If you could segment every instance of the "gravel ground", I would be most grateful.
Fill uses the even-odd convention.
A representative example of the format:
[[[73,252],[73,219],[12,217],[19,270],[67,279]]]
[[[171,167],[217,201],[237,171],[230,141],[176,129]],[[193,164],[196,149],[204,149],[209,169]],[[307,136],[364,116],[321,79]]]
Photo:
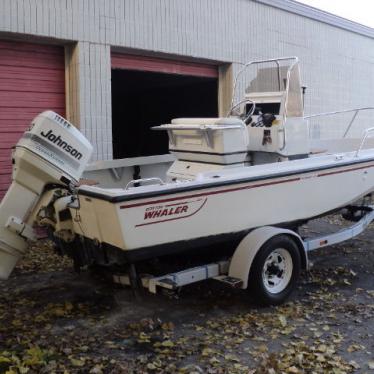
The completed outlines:
[[[21,262],[9,280],[0,284],[0,373],[251,373],[374,373],[374,227],[369,227],[361,236],[352,241],[315,252],[311,258],[314,265],[311,271],[302,275],[298,288],[287,303],[278,307],[258,308],[248,292],[231,289],[215,281],[208,281],[186,287],[177,295],[154,295],[146,293],[136,298],[130,289],[117,286],[85,272],[78,274],[74,273],[70,260],[55,256],[48,245],[39,245]],[[303,231],[312,234],[335,229],[343,224],[337,217],[314,221]]]

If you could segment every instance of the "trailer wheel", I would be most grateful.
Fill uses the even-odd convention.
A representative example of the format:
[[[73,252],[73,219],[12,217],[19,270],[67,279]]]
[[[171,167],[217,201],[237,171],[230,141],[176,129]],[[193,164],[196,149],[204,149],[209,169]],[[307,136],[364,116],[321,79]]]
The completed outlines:
[[[297,245],[293,239],[286,235],[277,235],[265,242],[257,254],[252,264],[249,276],[248,286],[251,292],[255,295],[257,300],[262,304],[269,305],[277,305],[283,302],[291,293],[295,288],[300,273],[301,263],[300,253]]]

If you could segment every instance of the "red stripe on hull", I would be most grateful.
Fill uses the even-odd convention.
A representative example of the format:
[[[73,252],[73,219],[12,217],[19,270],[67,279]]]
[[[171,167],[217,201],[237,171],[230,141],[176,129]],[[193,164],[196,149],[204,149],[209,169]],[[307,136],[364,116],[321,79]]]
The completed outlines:
[[[261,187],[272,185],[292,182],[301,180],[299,178],[294,178],[290,179],[277,181],[253,185],[250,185],[222,190],[219,190],[202,193],[190,195],[186,195],[179,197],[171,198],[139,203],[120,206],[120,209],[123,209],[136,207],[161,203],[172,201],[197,197],[204,197],[212,195],[243,190]]]
[[[343,170],[331,172],[318,174],[318,177],[321,177],[331,175],[343,173],[357,170],[370,168],[374,167],[374,165],[368,165],[366,166],[365,166]]]
[[[270,182],[253,185],[249,185],[233,188],[219,190],[202,193],[190,195],[185,195],[178,197],[163,199],[125,205],[121,205],[119,209],[123,209],[155,204],[181,200],[186,199],[197,197],[203,197],[211,195],[220,194],[230,192],[238,191],[248,189],[256,188],[273,185],[298,181],[302,180],[301,176],[284,180],[281,180]],[[322,177],[337,174],[349,172],[364,169],[370,168],[374,167],[374,164],[368,165],[359,167],[342,170],[330,172],[322,173],[318,174],[317,177]]]

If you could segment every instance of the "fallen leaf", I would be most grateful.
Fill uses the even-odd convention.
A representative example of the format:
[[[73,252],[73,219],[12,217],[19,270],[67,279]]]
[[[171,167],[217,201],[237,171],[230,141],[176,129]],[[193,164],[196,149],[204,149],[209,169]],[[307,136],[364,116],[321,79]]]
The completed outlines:
[[[287,325],[287,321],[285,316],[283,315],[279,315],[278,317],[282,327],[286,327]]]

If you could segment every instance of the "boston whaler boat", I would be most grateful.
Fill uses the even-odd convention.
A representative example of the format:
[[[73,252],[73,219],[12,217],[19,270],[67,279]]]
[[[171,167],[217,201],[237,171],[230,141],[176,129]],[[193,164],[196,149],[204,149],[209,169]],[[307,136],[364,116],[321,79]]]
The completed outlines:
[[[370,206],[357,207],[354,203],[374,190],[374,148],[367,147],[373,128],[367,129],[361,139],[335,139],[330,142],[314,142],[309,137],[309,122],[303,112],[303,98],[297,57],[250,62],[245,65],[235,80],[234,92],[240,77],[250,67],[257,67],[257,74],[251,82],[243,100],[233,106],[226,118],[181,118],[152,129],[167,132],[169,137],[169,151],[177,157],[166,174],[158,177],[129,180],[124,188],[104,188],[99,185],[77,185],[92,153],[92,146],[74,126],[53,112],[45,112],[36,117],[15,148],[13,156],[13,182],[0,206],[0,277],[6,279],[27,247],[27,241],[34,240],[33,226],[37,225],[49,228],[61,254],[72,256],[77,267],[95,264],[109,266],[128,265],[129,273],[115,275],[115,280],[121,283],[142,284],[155,293],[157,287],[176,288],[205,278],[215,278],[237,287],[252,289],[260,301],[271,304],[282,302],[294,288],[301,268],[308,267],[307,254],[310,250],[351,238],[364,229],[374,217]],[[228,257],[215,262],[156,277],[137,275],[135,264],[167,254],[177,254],[211,244],[234,242]],[[305,240],[297,232],[298,227],[313,218],[327,214],[347,207],[352,220],[360,219],[353,228],[329,236]],[[354,116],[346,131],[346,135],[360,111],[371,108],[353,109]]]

